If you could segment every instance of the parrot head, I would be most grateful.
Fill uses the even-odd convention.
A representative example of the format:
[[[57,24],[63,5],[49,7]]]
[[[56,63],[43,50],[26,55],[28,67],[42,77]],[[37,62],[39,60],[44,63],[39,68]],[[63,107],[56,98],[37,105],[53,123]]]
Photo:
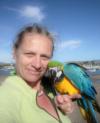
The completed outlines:
[[[63,69],[64,65],[64,64],[61,63],[56,61],[55,63],[55,61],[51,61],[48,65],[49,65],[46,75],[46,76],[50,78],[51,83],[56,91],[59,93],[64,94],[69,94],[70,95],[79,93],[79,91],[73,84],[70,79],[66,76],[65,77],[64,71],[64,67]]]
[[[61,81],[64,76],[63,71],[58,67],[51,67],[53,68],[49,68],[46,73],[45,76],[49,77],[52,81],[53,84],[60,81],[60,79]]]

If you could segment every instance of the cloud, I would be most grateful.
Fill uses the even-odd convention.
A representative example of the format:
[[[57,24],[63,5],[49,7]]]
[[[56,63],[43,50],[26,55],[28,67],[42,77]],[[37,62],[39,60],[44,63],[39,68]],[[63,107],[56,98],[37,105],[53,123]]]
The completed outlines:
[[[79,40],[69,40],[67,41],[63,41],[57,45],[56,44],[57,48],[63,49],[64,48],[72,49],[75,49],[79,47],[80,47],[81,43],[81,41]]]
[[[45,17],[41,9],[42,8],[40,8],[36,6],[26,6],[21,9],[23,10],[20,10],[21,15],[29,18],[33,18],[39,21],[42,21],[44,18]]]
[[[20,14],[20,16],[25,17],[31,19],[33,19],[39,22],[43,20],[45,17],[45,16],[41,7],[37,6],[33,6],[27,5],[28,6],[23,6],[23,7],[19,9],[17,8],[18,9],[14,8],[6,7],[7,10],[8,8],[8,10],[16,12]]]

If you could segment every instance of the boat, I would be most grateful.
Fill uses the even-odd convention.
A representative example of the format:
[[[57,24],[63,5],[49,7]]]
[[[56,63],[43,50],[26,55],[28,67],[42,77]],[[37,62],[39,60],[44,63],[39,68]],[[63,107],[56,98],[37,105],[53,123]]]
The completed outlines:
[[[94,68],[89,68],[88,71],[91,72],[96,72],[96,69]]]

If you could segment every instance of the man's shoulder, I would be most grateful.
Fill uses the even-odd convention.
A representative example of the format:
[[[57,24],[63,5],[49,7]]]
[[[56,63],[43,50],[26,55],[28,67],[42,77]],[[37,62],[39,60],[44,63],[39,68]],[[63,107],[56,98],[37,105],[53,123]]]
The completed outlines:
[[[17,99],[17,96],[19,98],[21,94],[20,92],[19,94],[19,89],[15,83],[14,82],[15,79],[11,79],[13,78],[11,76],[9,80],[9,77],[7,77],[4,79],[5,80],[1,82],[0,87],[0,101],[2,99],[3,100],[7,100],[11,101],[12,100]]]

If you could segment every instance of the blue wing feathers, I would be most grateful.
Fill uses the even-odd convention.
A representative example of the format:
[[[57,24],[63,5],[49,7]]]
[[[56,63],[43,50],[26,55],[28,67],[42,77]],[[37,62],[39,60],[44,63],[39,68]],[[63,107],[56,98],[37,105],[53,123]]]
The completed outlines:
[[[75,86],[80,90],[82,97],[81,99],[77,100],[78,105],[82,107],[89,115],[90,120],[89,121],[87,120],[88,123],[98,123],[96,118],[96,114],[92,103],[94,102],[92,101],[96,102],[96,95],[97,93],[93,85],[93,83],[90,77],[86,71],[85,69],[78,65],[74,63],[67,63],[69,64],[65,64],[64,67],[63,71],[65,76],[69,78],[72,82],[74,85]]]
[[[92,81],[89,76],[83,69],[78,66],[79,65],[68,63],[70,64],[66,64],[64,67],[64,72],[65,76],[69,78],[71,81],[72,79],[73,84],[79,89],[80,89],[81,92],[84,93],[89,96],[94,98],[94,96],[96,93],[96,92],[93,86]]]

